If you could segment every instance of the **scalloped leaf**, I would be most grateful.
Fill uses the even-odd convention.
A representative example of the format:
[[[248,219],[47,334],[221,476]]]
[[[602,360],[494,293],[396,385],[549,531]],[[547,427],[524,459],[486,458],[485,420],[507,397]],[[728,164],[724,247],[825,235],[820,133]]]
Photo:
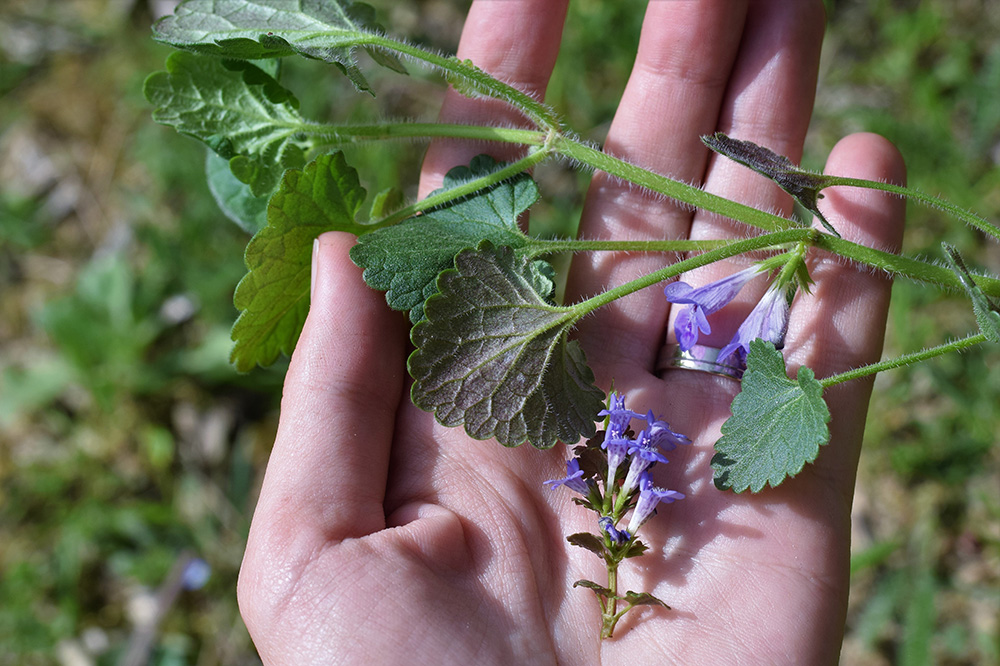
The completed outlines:
[[[241,59],[260,59],[299,55],[335,64],[352,82],[359,91],[372,93],[371,87],[358,67],[354,52],[359,39],[384,32],[375,21],[375,10],[369,5],[338,0],[329,0],[325,2],[293,0],[188,0],[179,4],[174,13],[159,20],[153,27],[154,38],[175,47],[216,56]],[[396,72],[405,73],[405,68],[393,53],[380,49],[366,48],[375,62]]]
[[[166,71],[155,72],[146,78],[143,91],[146,99],[156,107],[153,113],[153,120],[202,141],[223,158],[229,160],[230,168],[238,180],[249,185],[253,196],[258,197],[268,195],[275,190],[285,168],[301,168],[305,163],[304,152],[312,144],[300,135],[309,125],[298,113],[294,97],[266,72],[250,63],[227,66],[226,61],[183,52],[174,52],[166,59]]]
[[[530,240],[518,228],[518,218],[539,199],[538,189],[531,177],[525,173],[396,225],[378,230],[361,238],[350,254],[353,261],[364,270],[363,278],[370,287],[386,292],[386,301],[392,309],[410,312],[411,323],[422,320],[425,300],[437,292],[436,280],[440,272],[453,266],[455,255],[463,249],[475,247],[484,239],[498,246],[508,246],[516,249],[526,246]],[[442,188],[433,192],[432,196],[493,173],[504,166],[486,154],[472,159],[469,166],[452,168],[445,177]],[[534,263],[533,277],[539,293],[546,297],[552,290],[554,272],[544,262]]]
[[[496,248],[487,240],[477,248],[464,250],[455,257],[455,268],[442,273],[437,281],[440,293],[429,298],[425,306],[426,319],[412,327],[411,339],[416,347],[407,364],[414,381],[410,394],[417,407],[434,412],[438,421],[447,426],[464,425],[467,434],[477,439],[495,438],[504,446],[515,446],[527,441],[539,449],[553,446],[559,440],[572,442],[595,433],[594,415],[602,409],[605,395],[594,385],[594,377],[577,342],[568,340],[568,334],[578,315],[573,309],[550,305],[534,290],[532,265],[508,247]]]
[[[236,342],[230,358],[239,371],[248,371],[256,365],[268,366],[281,354],[291,354],[308,312],[313,240],[323,232],[337,230],[360,234],[371,228],[356,222],[356,216],[367,194],[359,183],[356,171],[346,163],[342,153],[336,152],[320,156],[301,170],[293,169],[286,172],[279,188],[268,203],[268,224],[252,238],[246,249],[245,258],[249,271],[238,284],[233,302],[241,312],[232,329],[232,339]]]
[[[732,416],[722,425],[722,436],[715,445],[716,452],[711,461],[715,485],[721,489],[758,492],[768,484],[775,487],[787,478],[800,472],[806,463],[814,462],[821,446],[829,442],[829,411],[822,397],[822,387],[809,367],[801,367],[795,380],[788,378],[782,354],[771,343],[758,339],[751,342],[741,391],[732,402]]]

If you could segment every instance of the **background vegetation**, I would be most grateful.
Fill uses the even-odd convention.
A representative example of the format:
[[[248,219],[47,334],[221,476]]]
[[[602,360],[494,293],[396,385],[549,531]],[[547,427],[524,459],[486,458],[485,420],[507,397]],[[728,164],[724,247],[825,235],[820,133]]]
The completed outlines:
[[[146,638],[153,664],[253,664],[258,660],[237,612],[234,588],[245,535],[273,435],[283,366],[239,376],[227,365],[233,289],[241,276],[245,234],[220,215],[202,179],[202,146],[152,123],[140,86],[146,74],[161,68],[168,49],[149,40],[149,23],[174,4],[168,0],[6,0],[0,10],[0,535],[0,664],[111,664]],[[854,573],[844,664],[980,664],[1000,662],[1000,373],[996,349],[983,348],[878,378],[860,472],[854,524]],[[804,163],[817,168],[840,135],[862,129],[880,132],[897,143],[909,163],[911,183],[998,221],[1000,210],[1000,5],[990,0],[837,0],[828,2],[830,20],[816,113]],[[583,136],[601,141],[630,68],[644,3],[574,0],[549,100]],[[372,74],[378,99],[355,96],[328,66],[297,62],[286,79],[315,117],[434,117],[442,85],[419,71],[408,80]],[[972,329],[967,305],[900,282],[895,288],[887,353],[904,353]],[[453,52],[467,3],[455,0],[373,1],[390,31]],[[958,245],[973,263],[1000,273],[1000,246],[931,210],[911,208],[907,250],[936,257],[941,239]],[[578,215],[584,179],[556,164],[538,171],[548,201],[531,215],[540,232],[566,231]],[[349,154],[371,192],[413,178],[422,147],[403,144],[385,152]],[[208,562],[212,572],[205,586],[167,598],[163,582],[194,554]],[[327,93],[310,99],[304,91],[318,87]]]

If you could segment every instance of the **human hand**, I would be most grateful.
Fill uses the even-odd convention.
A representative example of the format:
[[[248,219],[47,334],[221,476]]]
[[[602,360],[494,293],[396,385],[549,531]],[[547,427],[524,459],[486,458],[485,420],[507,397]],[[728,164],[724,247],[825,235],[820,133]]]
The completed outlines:
[[[738,386],[732,379],[676,369],[657,373],[657,358],[669,334],[670,308],[659,288],[638,292],[581,321],[576,333],[603,389],[613,384],[640,413],[650,408],[695,442],[671,453],[671,464],[655,470],[659,481],[688,495],[642,528],[650,553],[621,571],[624,587],[649,591],[673,606],[626,615],[612,641],[598,641],[599,609],[590,591],[569,588],[579,578],[599,579],[604,564],[584,550],[568,547],[564,535],[594,529],[592,514],[571,502],[571,493],[543,487],[542,481],[563,476],[566,453],[504,448],[444,427],[409,403],[405,374],[406,326],[347,258],[352,237],[331,233],[320,238],[315,252],[312,306],[287,375],[279,429],[251,529],[238,592],[244,618],[265,663],[622,663],[647,656],[668,663],[835,663],[840,647],[847,598],[850,506],[871,381],[832,386],[824,395],[832,415],[831,442],[802,474],[756,496],[716,490],[708,460]],[[717,131],[799,158],[812,106],[823,21],[821,1],[655,0],[649,4],[635,66],[605,145],[607,152],[757,207],[789,213],[792,202],[769,181],[708,152],[697,137]],[[821,377],[875,360],[880,356],[889,290],[888,280],[819,255],[811,265],[814,295],[794,302],[784,352],[791,373],[806,364]],[[541,93],[555,60],[566,0],[478,0],[471,10],[458,54],[508,82]],[[727,220],[688,210],[597,173],[589,190],[580,233],[589,238],[718,238],[749,233]],[[831,188],[822,203],[825,214],[847,239],[885,249],[899,247],[904,206],[880,193]],[[662,266],[663,256],[597,253],[575,259],[566,298],[589,295]],[[826,164],[829,173],[900,182],[903,163],[891,145],[872,135],[853,135],[837,145]],[[439,141],[427,154],[421,189],[426,194],[450,167],[464,163],[485,147]],[[443,120],[518,122],[501,104],[448,95]],[[757,298],[750,285],[736,302],[715,316],[709,344],[723,346]],[[702,284],[734,271],[735,265],[716,264],[685,279]]]

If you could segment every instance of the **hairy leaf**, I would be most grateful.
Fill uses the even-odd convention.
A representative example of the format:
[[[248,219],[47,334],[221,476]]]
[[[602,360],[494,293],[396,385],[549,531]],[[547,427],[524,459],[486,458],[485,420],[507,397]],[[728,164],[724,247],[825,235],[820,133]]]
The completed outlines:
[[[806,463],[814,461],[821,446],[829,441],[828,423],[830,415],[822,396],[822,387],[808,367],[801,367],[795,381],[787,377],[784,359],[771,343],[758,339],[751,342],[747,360],[748,368],[742,379],[742,389],[732,403],[732,416],[722,425],[722,436],[716,444],[712,463],[715,485],[721,489],[758,492],[767,484],[776,487],[787,477],[796,475]]]
[[[532,287],[532,266],[508,247],[496,248],[486,240],[478,248],[464,250],[455,257],[455,268],[442,273],[438,280],[439,293],[428,300],[425,307],[426,319],[412,327],[411,339],[416,347],[407,364],[414,381],[411,392],[414,404],[435,414],[437,420],[448,427],[464,424],[467,434],[478,439],[496,438],[502,445],[515,446],[526,441],[539,448],[549,448],[559,440],[570,442],[595,433],[594,415],[603,407],[604,394],[593,385],[594,377],[578,344],[566,338],[577,316],[571,308],[556,307],[543,300]]]
[[[241,182],[232,174],[227,161],[215,153],[207,150],[206,173],[209,188],[218,206],[227,217],[249,234],[256,234],[267,222],[267,206],[269,195],[257,197],[252,194],[248,185]]]
[[[347,164],[341,152],[321,156],[301,170],[295,169],[286,172],[279,188],[268,203],[268,224],[253,237],[247,247],[245,257],[249,271],[237,286],[233,302],[241,312],[233,328],[232,337],[235,343],[230,359],[240,371],[247,371],[257,364],[265,366],[274,362],[280,353],[290,354],[296,343],[308,310],[309,300],[311,255],[314,239],[323,232],[337,230],[360,234],[368,229],[356,222],[356,215],[366,196],[365,190],[360,186],[356,171]]]
[[[283,57],[297,54],[335,64],[360,91],[371,92],[369,84],[357,66],[354,52],[359,42],[367,36],[381,33],[382,29],[375,21],[375,11],[368,5],[340,0],[188,0],[177,7],[174,14],[163,18],[154,25],[154,38],[176,47],[217,56],[242,59],[257,59]],[[397,72],[406,73],[395,54],[379,49],[368,49],[374,61]]]
[[[482,240],[490,240],[494,245],[522,248],[529,240],[518,228],[518,219],[539,197],[537,186],[528,174],[521,175],[394,226],[381,229],[363,237],[351,251],[351,259],[364,270],[364,280],[369,286],[386,292],[386,300],[393,309],[410,312],[410,320],[416,324],[423,316],[424,301],[437,291],[436,278],[441,271],[452,267],[455,255],[463,249],[474,247]],[[481,155],[474,158],[468,167],[458,167],[449,171],[444,180],[443,187],[432,195],[455,188],[496,171],[501,167],[490,157]],[[552,274],[540,262],[535,264],[532,273],[539,292],[545,297],[552,291]]]
[[[227,67],[224,60],[175,51],[166,61],[167,70],[151,74],[144,83],[144,95],[154,106],[153,119],[204,142],[214,151],[229,162],[234,175],[242,182],[250,185],[253,196],[263,196],[273,192],[286,168],[301,168],[304,163],[304,150],[312,144],[300,134],[309,127],[296,110],[291,94],[284,90],[269,74],[250,63],[240,63],[238,68]]]

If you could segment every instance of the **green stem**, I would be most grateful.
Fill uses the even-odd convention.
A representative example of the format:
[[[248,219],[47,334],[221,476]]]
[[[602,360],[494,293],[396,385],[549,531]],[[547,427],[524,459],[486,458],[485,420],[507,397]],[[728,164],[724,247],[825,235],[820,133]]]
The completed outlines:
[[[508,178],[533,166],[555,152],[693,206],[772,231],[790,228],[789,220],[708,193],[695,187],[656,174],[587,146],[554,130],[550,132],[459,124],[433,123],[391,123],[385,124],[349,126],[333,125],[314,125],[303,129],[311,134],[328,138],[335,144],[402,138],[423,138],[444,137],[501,142],[532,146],[545,146],[546,150],[538,151],[496,173]],[[945,288],[962,289],[962,283],[955,274],[945,267],[916,259],[878,250],[826,234],[820,234],[812,239],[813,245],[862,264]],[[642,251],[671,252],[699,251],[716,248],[723,241],[644,241],[548,240],[534,239],[530,252],[532,256],[565,251]],[[860,179],[828,177],[827,186],[837,185],[863,187],[900,194],[940,207],[980,229],[1000,235],[1000,230],[980,218],[949,203],[907,188]],[[391,224],[416,213],[465,195],[474,193],[479,186],[487,187],[501,180],[493,176],[465,184],[460,191],[440,194],[402,209],[382,220],[378,224]],[[977,273],[977,283],[988,296],[1000,296],[1000,280]]]
[[[852,380],[923,361],[954,351],[960,351],[986,341],[986,337],[981,333],[920,351],[868,365],[828,377],[820,381],[821,386],[825,389],[831,386]]]
[[[544,239],[531,238],[530,242],[529,255],[533,257],[560,252],[603,251],[644,252],[700,252],[715,249],[731,242],[726,240],[714,240],[694,241],[690,240],[626,241],[600,240]]]
[[[559,127],[560,123],[553,110],[527,93],[517,89],[494,78],[468,61],[462,61],[455,57],[442,56],[415,46],[380,35],[363,34],[354,42],[358,45],[373,46],[401,53],[463,79],[488,96],[506,101],[517,108],[542,129],[549,130]]]
[[[522,173],[548,157],[549,149],[543,146],[529,151],[528,155],[496,171],[479,178],[465,182],[458,186],[429,196],[422,200],[393,213],[376,222],[373,226],[387,226],[412,216],[418,213],[475,193]]]
[[[390,139],[443,137],[512,143],[527,145],[544,145],[548,134],[540,131],[474,125],[439,123],[386,123],[370,125],[333,125],[311,124],[303,129],[306,133],[328,139],[330,145],[340,145]],[[325,146],[317,146],[313,149],[320,149]]]
[[[766,231],[778,231],[797,226],[792,220],[741,204],[710,193],[697,187],[657,174],[612,156],[564,135],[558,135],[551,142],[555,151],[589,166],[703,210],[731,218]]]
[[[805,240],[799,242],[793,250],[787,254],[785,259],[775,281],[777,285],[787,284],[793,281],[795,274],[804,267],[805,256],[811,244]]]
[[[962,282],[956,274],[946,267],[912,258],[875,249],[826,234],[820,234],[813,242],[814,246],[863,264],[877,268],[894,275],[899,275],[929,283],[945,288],[960,290],[964,288]],[[1000,296],[1000,280],[992,277],[974,274],[978,286],[990,296]]]
[[[771,233],[742,240],[732,241],[721,247],[667,266],[659,270],[611,289],[572,306],[573,310],[577,311],[576,318],[581,317],[596,309],[617,299],[690,270],[730,257],[794,242],[807,242],[822,234],[814,229],[798,228]]]
[[[888,183],[855,178],[832,176],[824,176],[823,187],[836,186],[847,186],[878,190],[893,193],[945,211],[968,224],[989,234],[1000,240],[1000,229],[985,219],[969,211],[962,209],[947,201],[913,189]]]
[[[788,220],[707,193],[699,189],[650,172],[591,148],[557,133],[472,125],[436,123],[406,123],[350,126],[317,125],[309,129],[309,133],[330,138],[336,143],[354,143],[371,140],[424,137],[444,137],[502,142],[533,146],[546,146],[546,150],[536,151],[498,172],[503,178],[497,179],[495,175],[465,184],[461,190],[441,194],[409,206],[381,220],[378,224],[391,224],[424,210],[475,192],[479,186],[486,187],[523,171],[556,152],[676,199],[762,228],[773,229],[787,228]],[[963,286],[957,276],[945,267],[916,259],[878,250],[826,234],[820,234],[811,239],[813,245],[865,265],[946,288],[960,290]],[[681,252],[714,249],[726,241],[662,240],[658,241],[552,240],[532,239],[530,252],[531,256],[567,251],[606,251]],[[837,185],[866,186],[931,199],[917,192],[877,182],[844,178],[832,178],[830,182]],[[1000,280],[977,273],[977,283],[988,296],[1000,296]],[[986,222],[942,201],[941,206],[981,227]]]
[[[603,604],[602,623],[601,639],[611,638],[616,624],[621,615],[617,611],[618,598],[617,589],[617,562],[607,561],[608,587],[611,593],[606,604]]]

